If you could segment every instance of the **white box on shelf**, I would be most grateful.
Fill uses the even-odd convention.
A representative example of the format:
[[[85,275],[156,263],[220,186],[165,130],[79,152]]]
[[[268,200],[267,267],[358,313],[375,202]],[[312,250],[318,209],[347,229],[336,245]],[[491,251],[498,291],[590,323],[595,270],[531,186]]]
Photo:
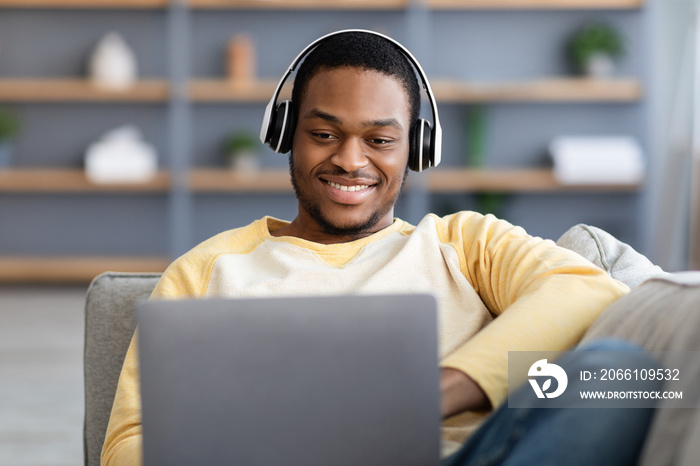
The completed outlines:
[[[94,183],[136,183],[149,181],[156,176],[158,168],[156,151],[151,145],[141,140],[140,132],[136,128],[129,126],[124,126],[109,132],[99,141],[89,146],[85,156],[85,168],[87,178]]]
[[[554,164],[554,177],[562,184],[596,185],[613,184],[637,184],[644,180],[645,172],[645,165],[641,147],[635,138],[627,136],[595,136],[587,137],[578,136],[574,137],[558,137],[552,141],[549,148]]]

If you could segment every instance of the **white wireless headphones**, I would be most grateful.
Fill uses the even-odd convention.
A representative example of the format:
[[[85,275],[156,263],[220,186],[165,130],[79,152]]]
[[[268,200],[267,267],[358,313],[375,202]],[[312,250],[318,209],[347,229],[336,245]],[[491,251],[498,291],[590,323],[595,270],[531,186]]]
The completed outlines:
[[[433,117],[433,125],[421,118],[414,122],[412,130],[413,138],[410,142],[408,167],[419,172],[429,167],[438,165],[441,160],[442,134],[436,101],[427,78],[419,63],[409,51],[395,40],[385,35],[370,30],[354,29],[347,29],[338,31],[325,35],[308,45],[292,62],[278,84],[272,97],[265,110],[261,127],[260,140],[277,153],[286,153],[291,149],[294,129],[295,108],[290,100],[285,100],[277,105],[277,101],[282,87],[289,76],[296,68],[304,57],[317,47],[321,42],[329,38],[340,34],[357,32],[371,34],[382,38],[397,46],[411,63],[418,74],[429,99]]]

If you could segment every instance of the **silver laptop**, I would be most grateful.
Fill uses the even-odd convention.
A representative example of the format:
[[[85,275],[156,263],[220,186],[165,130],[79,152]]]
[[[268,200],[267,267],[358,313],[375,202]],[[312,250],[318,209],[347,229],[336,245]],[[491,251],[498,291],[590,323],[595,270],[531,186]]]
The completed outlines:
[[[362,465],[438,465],[440,425],[436,303],[431,295],[343,296],[224,300],[148,301],[137,308],[143,411],[144,460],[146,465],[291,465],[295,466]]]

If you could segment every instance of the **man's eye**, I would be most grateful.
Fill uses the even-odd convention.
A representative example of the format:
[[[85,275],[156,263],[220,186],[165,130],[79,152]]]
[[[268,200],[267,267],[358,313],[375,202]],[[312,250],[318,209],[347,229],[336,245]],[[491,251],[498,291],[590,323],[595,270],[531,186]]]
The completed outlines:
[[[333,137],[333,135],[329,133],[316,132],[312,132],[312,135],[320,139],[332,139]]]
[[[370,140],[371,143],[377,145],[385,145],[389,144],[393,142],[391,139],[383,138],[375,138]]]

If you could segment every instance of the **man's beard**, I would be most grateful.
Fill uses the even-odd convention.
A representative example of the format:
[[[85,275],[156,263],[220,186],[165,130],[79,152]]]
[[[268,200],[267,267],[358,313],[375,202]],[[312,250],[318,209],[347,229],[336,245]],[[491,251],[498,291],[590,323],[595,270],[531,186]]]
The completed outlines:
[[[341,237],[359,237],[371,232],[377,224],[395,205],[406,183],[408,172],[408,166],[405,170],[401,182],[401,186],[392,199],[382,205],[370,215],[366,221],[355,225],[339,225],[330,220],[324,215],[316,198],[309,194],[301,191],[296,179],[302,175],[296,173],[292,154],[289,154],[289,161],[291,180],[293,187],[301,209],[307,212],[317,223],[325,234]],[[354,177],[352,173],[348,173],[339,168],[335,175],[342,175]]]

